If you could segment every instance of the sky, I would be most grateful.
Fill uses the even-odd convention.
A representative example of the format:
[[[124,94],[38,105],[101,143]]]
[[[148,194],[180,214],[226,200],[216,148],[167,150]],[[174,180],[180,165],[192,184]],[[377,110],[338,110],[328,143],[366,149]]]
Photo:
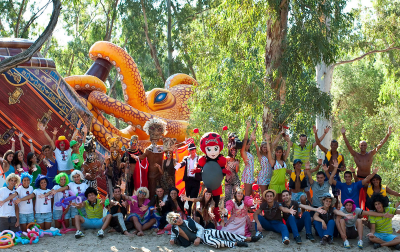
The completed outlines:
[[[62,19],[59,19],[57,25],[53,34],[56,38],[64,38],[62,39],[58,39],[58,42],[60,46],[64,46],[73,38],[66,35],[63,29],[63,24],[64,26]],[[347,5],[345,9],[346,12],[349,12],[351,9],[356,8],[360,5],[367,8],[372,6],[372,0],[350,0]],[[49,5],[42,15],[38,18],[38,22],[43,26],[47,25],[49,21],[52,10],[52,4],[49,4]],[[28,19],[31,14],[27,13],[25,18]]]

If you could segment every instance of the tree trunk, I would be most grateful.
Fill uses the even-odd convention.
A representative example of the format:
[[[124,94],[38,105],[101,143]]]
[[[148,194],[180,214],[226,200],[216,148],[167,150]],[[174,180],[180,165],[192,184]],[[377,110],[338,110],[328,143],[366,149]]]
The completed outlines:
[[[169,75],[170,77],[173,72],[172,66],[173,68],[172,59],[172,55],[173,51],[171,37],[171,0],[167,0],[167,4],[168,20],[167,34],[168,52],[168,77]]]
[[[51,17],[49,23],[44,31],[34,43],[26,50],[14,56],[8,58],[0,62],[0,73],[6,72],[12,68],[17,67],[18,65],[31,59],[34,54],[39,51],[42,46],[51,35],[57,23],[61,8],[60,0],[53,0],[53,9]]]
[[[320,90],[321,91],[330,94],[332,82],[333,77],[334,65],[327,65],[322,62],[316,66],[316,81]],[[319,137],[323,132],[326,126],[332,127],[332,122],[321,116],[317,116],[316,122],[316,126],[318,130]],[[329,149],[332,138],[332,130],[330,130],[321,143],[324,146]],[[317,154],[318,158],[324,158],[324,153],[317,147]]]
[[[288,12],[288,8],[290,0],[282,0],[278,6],[271,5],[268,16],[272,17],[267,21],[267,29],[265,53],[266,81],[275,91],[275,99],[279,101],[282,105],[285,99],[286,81],[280,70],[281,58],[285,49],[285,41],[287,33]],[[273,129],[278,133],[280,121],[274,120],[274,114],[276,117],[279,111],[272,111],[266,106],[264,106],[262,128],[263,126],[263,134]],[[274,16],[277,19],[272,19]]]
[[[148,25],[147,18],[145,10],[144,0],[140,0],[142,7],[143,14],[144,18],[144,30],[147,42],[150,48],[151,52],[151,57],[153,58],[155,65],[160,77],[164,80],[163,81],[164,83],[166,80],[165,78],[161,67],[157,56],[157,52],[155,48],[151,42],[148,32]]]
[[[21,4],[18,16],[16,25],[15,30],[15,38],[18,38],[19,32],[19,26],[21,18],[25,3],[25,0],[23,0]]]
[[[45,47],[42,52],[41,52],[44,58],[46,58],[47,53],[51,46],[52,33],[47,40]]]

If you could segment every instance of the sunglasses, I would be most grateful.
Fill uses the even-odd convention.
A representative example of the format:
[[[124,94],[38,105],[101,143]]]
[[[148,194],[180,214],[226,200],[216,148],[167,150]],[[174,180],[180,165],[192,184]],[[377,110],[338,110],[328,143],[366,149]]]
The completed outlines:
[[[176,224],[180,218],[181,217],[178,217],[174,219],[173,223]]]
[[[140,194],[146,195],[146,192],[142,191],[137,192]]]

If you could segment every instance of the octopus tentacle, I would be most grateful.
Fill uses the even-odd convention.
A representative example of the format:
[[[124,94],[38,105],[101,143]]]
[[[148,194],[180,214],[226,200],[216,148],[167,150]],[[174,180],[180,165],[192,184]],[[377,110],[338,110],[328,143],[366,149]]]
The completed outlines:
[[[118,118],[123,118],[125,122],[131,125],[143,125],[150,119],[156,117],[148,113],[140,111],[130,106],[119,101],[109,97],[100,92],[95,91],[90,94],[88,101],[96,107],[102,110],[106,113],[111,114]],[[167,132],[166,137],[177,138],[178,141],[184,141],[188,124],[186,121],[178,120],[172,120],[161,118],[167,122]]]
[[[146,96],[141,77],[138,69],[136,64],[133,59],[126,51],[114,44],[106,41],[98,41],[92,45],[89,51],[89,57],[93,60],[100,58],[104,59],[110,62],[115,66],[120,78],[124,95],[125,102],[141,111],[148,112],[149,108],[147,103]]]

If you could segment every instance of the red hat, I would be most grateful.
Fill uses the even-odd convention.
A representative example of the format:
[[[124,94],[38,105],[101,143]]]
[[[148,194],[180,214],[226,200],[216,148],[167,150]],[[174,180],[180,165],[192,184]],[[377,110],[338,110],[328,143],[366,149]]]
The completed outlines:
[[[55,141],[56,148],[60,149],[60,143],[63,141],[65,145],[65,150],[68,150],[70,148],[70,144],[69,141],[64,137],[66,136],[60,136],[59,135],[58,140]]]
[[[221,152],[224,146],[221,136],[217,133],[213,132],[208,132],[203,135],[200,141],[200,147],[203,153],[206,153],[205,148],[205,147],[209,146],[213,146],[217,145],[221,148],[220,149]]]

